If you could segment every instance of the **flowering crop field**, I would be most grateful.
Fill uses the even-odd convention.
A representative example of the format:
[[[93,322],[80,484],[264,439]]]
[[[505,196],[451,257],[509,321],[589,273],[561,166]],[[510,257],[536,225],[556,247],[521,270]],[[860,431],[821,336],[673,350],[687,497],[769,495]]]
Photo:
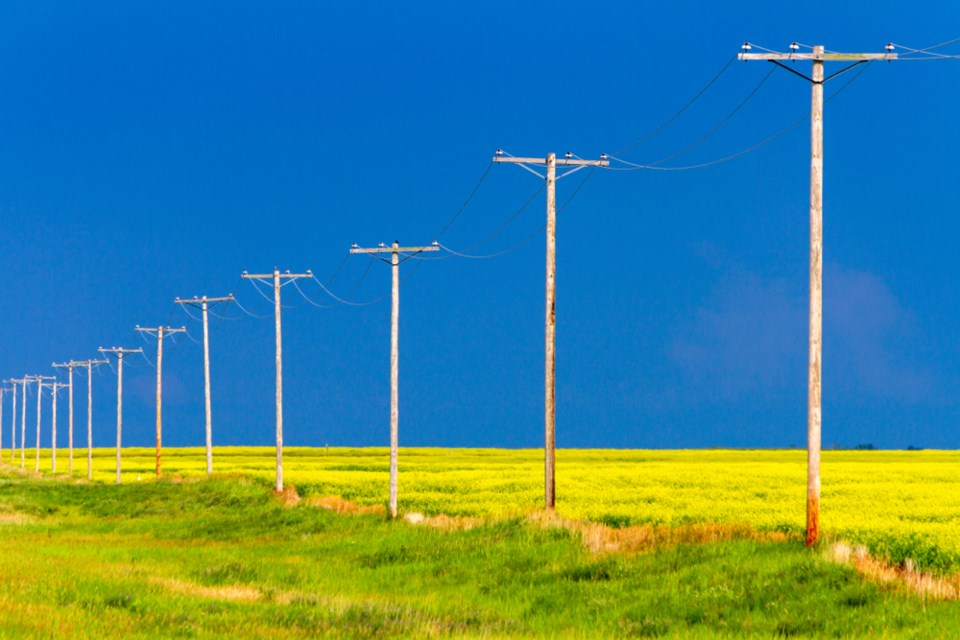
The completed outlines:
[[[758,529],[803,532],[805,515],[806,453],[800,450],[557,450],[557,511],[565,517],[591,520],[618,527],[640,524],[676,525],[694,522],[747,523]],[[899,563],[909,557],[921,566],[942,571],[960,570],[960,453],[941,451],[824,451],[822,463],[822,529],[827,537],[866,545],[872,552]],[[543,453],[536,450],[400,448],[399,502],[402,511],[493,518],[524,514],[543,506]],[[294,485],[302,497],[336,495],[361,505],[385,504],[388,492],[388,451],[384,448],[289,448],[284,455],[285,482]],[[218,474],[242,474],[272,482],[275,472],[275,452],[270,447],[219,447],[214,450],[214,471]],[[165,449],[163,473],[188,477],[205,474],[205,454],[203,448]],[[123,482],[150,481],[155,477],[153,449],[123,449]],[[94,481],[115,481],[115,451],[103,449],[94,451]],[[86,475],[85,451],[76,451],[75,475]],[[58,451],[59,472],[66,468],[66,451]],[[43,452],[41,469],[50,470],[49,452]],[[32,468],[33,457],[28,454],[27,467]]]

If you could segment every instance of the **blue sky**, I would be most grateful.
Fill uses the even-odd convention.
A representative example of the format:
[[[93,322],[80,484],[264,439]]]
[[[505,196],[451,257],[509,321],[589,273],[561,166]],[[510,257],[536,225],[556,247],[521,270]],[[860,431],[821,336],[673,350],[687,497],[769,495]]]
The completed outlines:
[[[99,346],[154,347],[134,334],[134,325],[185,324],[199,341],[200,325],[172,305],[175,296],[235,294],[254,315],[272,310],[239,273],[311,269],[326,280],[340,265],[351,243],[430,243],[486,173],[497,147],[517,155],[614,153],[668,119],[722,69],[744,40],[782,51],[792,40],[837,51],[880,51],[889,41],[918,49],[960,36],[960,8],[953,2],[848,2],[820,11],[771,3],[403,3],[14,3],[0,6],[0,294],[0,371],[4,377],[50,372],[50,362],[94,357]],[[558,220],[558,445],[562,447],[795,447],[805,443],[809,132],[805,121],[765,146],[725,163],[688,171],[584,171],[558,183],[560,204],[590,175]],[[873,63],[825,108],[824,445],[956,447],[960,442],[960,289],[956,285],[960,60]],[[539,447],[542,443],[543,235],[496,259],[408,262],[401,294],[401,445]],[[364,307],[314,308],[287,286],[284,316],[285,440],[290,445],[385,445],[389,438],[389,268],[354,255],[340,269],[330,289],[354,301],[386,300]],[[270,444],[273,440],[273,323],[232,308],[211,324],[215,444]],[[544,206],[537,179],[514,166],[493,166],[468,206],[440,240],[461,252],[494,231],[532,199],[515,221],[471,253],[493,254],[526,239],[544,224]],[[778,132],[809,111],[809,84],[778,69],[724,126],[665,166],[690,166],[734,154]],[[733,63],[683,116],[621,157],[642,165],[673,154],[713,129],[765,79],[767,63]],[[202,350],[183,338],[165,353],[165,443],[203,444]],[[151,444],[154,370],[142,361],[125,371],[125,443]],[[95,376],[95,445],[108,447],[114,439],[115,375],[107,368]],[[310,282],[303,290],[317,302],[331,302]],[[77,412],[83,412],[86,382],[79,377]],[[4,444],[9,443],[9,402],[4,411]],[[828,96],[854,75],[829,82]],[[942,51],[960,55],[960,42]]]

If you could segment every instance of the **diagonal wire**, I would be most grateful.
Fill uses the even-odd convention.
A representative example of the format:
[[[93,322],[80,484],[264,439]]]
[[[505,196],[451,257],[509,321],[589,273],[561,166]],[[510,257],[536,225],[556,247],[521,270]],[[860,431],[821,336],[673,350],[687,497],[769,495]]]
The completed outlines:
[[[318,303],[313,300],[303,292],[299,285],[294,278],[289,281],[293,282],[295,288],[300,294],[304,299],[307,302],[313,306],[319,308],[323,308],[325,309],[333,307],[337,305],[326,305]]]
[[[369,306],[379,301],[379,299],[372,301],[361,303],[353,302],[340,297],[333,293],[330,289],[314,276],[312,276],[314,280],[328,296],[340,303],[345,305],[358,307]]]
[[[455,256],[470,259],[490,259],[500,257],[516,250],[522,247],[541,234],[546,229],[546,223],[533,233],[517,243],[501,251],[490,254],[482,255],[474,255],[456,251],[440,244],[441,248]],[[597,167],[591,167],[588,173],[559,209],[558,208],[557,215],[565,210],[581,190],[593,174]]]
[[[665,121],[651,131],[634,142],[615,152],[613,155],[618,155],[628,152],[654,136],[674,122],[706,93],[710,88],[727,70],[737,58],[734,56],[729,59],[720,70],[696,95]]]
[[[810,114],[805,114],[779,131],[765,139],[735,153],[707,162],[691,165],[675,167],[666,167],[633,163],[613,156],[609,158],[628,166],[622,167],[605,167],[604,170],[621,171],[652,170],[661,171],[681,171],[704,168],[720,164],[734,159],[760,148],[782,136],[808,119]],[[869,61],[845,83],[832,94],[824,100],[827,104],[850,86],[870,65]]]
[[[240,302],[238,298],[234,296],[233,302],[245,313],[249,316],[254,318],[261,319],[269,318],[270,316],[269,314],[261,315],[253,313],[246,309]]]
[[[699,146],[737,114],[759,91],[776,70],[773,66],[770,70],[744,99],[734,109],[703,135],[679,150],[650,164],[652,166],[656,166],[680,156]]]
[[[479,180],[467,198],[453,216],[441,229],[434,237],[439,238],[455,223],[473,199],[491,171],[494,163],[490,162]]]

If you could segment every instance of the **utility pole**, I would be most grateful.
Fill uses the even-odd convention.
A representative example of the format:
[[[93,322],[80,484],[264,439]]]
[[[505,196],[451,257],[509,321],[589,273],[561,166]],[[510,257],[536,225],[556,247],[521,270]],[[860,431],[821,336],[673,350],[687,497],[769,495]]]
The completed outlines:
[[[3,397],[6,387],[0,386],[0,458],[2,458],[2,426],[3,422],[2,418],[3,414]],[[3,382],[4,385],[11,381],[5,379]],[[14,390],[14,403],[15,401],[15,388]],[[15,407],[14,410],[15,413]]]
[[[71,360],[65,363],[53,363],[51,367],[58,368],[66,368],[68,371],[68,381],[67,385],[68,391],[68,443],[69,465],[69,473],[72,477],[73,471],[73,407],[74,403],[73,398],[73,371],[75,367],[83,364]]]
[[[85,361],[76,361],[71,363],[78,367],[86,367],[88,375],[87,400],[87,478],[92,480],[92,370],[94,366],[99,366],[103,364],[107,364],[107,360],[89,359]],[[72,459],[72,433],[71,435],[71,461]]]
[[[70,387],[70,384],[55,382],[50,385],[52,390],[52,433],[51,437],[52,443],[52,472],[56,474],[57,468],[57,405],[58,391],[62,389]]]
[[[116,454],[116,484],[121,484],[121,456],[122,434],[122,397],[123,363],[125,354],[143,353],[142,348],[128,349],[114,347],[109,349],[105,349],[101,347],[97,350],[104,354],[112,354],[116,356],[118,364],[117,408],[117,431]]]
[[[27,386],[31,380],[30,376],[25,375],[22,380],[21,391],[21,434],[20,444],[21,460],[21,469],[25,469],[25,425],[26,403],[26,396]]]
[[[0,458],[2,458],[2,430],[3,418],[2,420],[3,412],[3,396],[7,389],[3,386],[0,386]],[[8,380],[4,380],[3,383],[4,385],[12,381]],[[15,402],[15,386],[14,388],[14,404]],[[13,410],[15,414],[15,404]]]
[[[250,274],[244,270],[242,278],[247,279],[273,282],[275,315],[275,338],[276,350],[275,354],[276,388],[276,483],[275,488],[277,492],[283,491],[283,475],[282,462],[283,440],[282,389],[282,343],[281,320],[281,287],[297,279],[306,278],[312,278],[313,274],[308,270],[303,274],[293,274],[288,271],[282,273],[275,267],[273,274]]]
[[[822,219],[823,187],[823,84],[861,64],[876,60],[897,60],[892,43],[885,46],[886,53],[826,53],[824,46],[813,46],[811,53],[800,53],[797,42],[790,45],[791,53],[748,53],[752,47],[745,42],[738,56],[740,60],[768,61],[810,82],[812,86],[811,111],[810,217],[809,331],[808,386],[808,461],[806,525],[806,545],[813,546],[819,538],[821,427],[822,287]],[[782,61],[812,60],[812,75],[808,77],[782,62]],[[824,76],[824,64],[827,60],[850,63],[845,67],[828,76]]]
[[[350,250],[350,254],[364,254],[377,255],[385,253],[391,253],[392,288],[390,378],[391,384],[390,433],[390,471],[389,504],[391,515],[394,519],[397,515],[398,466],[398,438],[399,404],[398,384],[399,362],[398,340],[399,334],[399,276],[400,254],[409,254],[404,260],[423,252],[435,252],[440,249],[436,242],[428,246],[402,247],[396,241],[388,248],[382,242],[378,248],[362,248],[354,244]]]
[[[156,474],[158,478],[161,474],[162,427],[162,373],[163,341],[165,334],[186,333],[185,327],[177,328],[160,326],[153,328],[147,328],[136,325],[135,330],[139,332],[155,336],[157,340],[156,383]]]
[[[545,508],[552,511],[555,507],[555,373],[556,366],[555,349],[556,315],[556,199],[556,166],[575,167],[559,177],[563,178],[585,167],[605,167],[610,165],[604,153],[599,160],[586,160],[573,158],[569,152],[565,158],[558,160],[555,153],[550,153],[544,158],[517,157],[507,156],[499,148],[492,162],[517,164],[546,180],[546,296],[545,331]],[[546,167],[545,177],[529,166],[541,165]]]
[[[12,386],[12,394],[13,398],[12,405],[11,434],[11,464],[15,463],[16,443],[17,408],[17,385],[22,385],[26,382],[22,379],[10,379],[9,381]]]
[[[205,404],[207,475],[212,475],[212,421],[210,379],[209,343],[208,318],[208,311],[211,305],[216,306],[221,303],[231,302],[235,299],[232,295],[221,297],[195,297],[189,300],[175,299],[175,304],[188,305],[200,308],[202,313],[204,360]]]
[[[39,473],[40,451],[40,443],[41,421],[42,405],[41,401],[42,397],[42,389],[46,386],[51,386],[52,383],[47,383],[43,381],[48,380],[53,381],[56,379],[52,376],[46,376],[38,375],[31,378],[37,382],[37,387],[38,391],[37,396],[36,440],[35,471]]]

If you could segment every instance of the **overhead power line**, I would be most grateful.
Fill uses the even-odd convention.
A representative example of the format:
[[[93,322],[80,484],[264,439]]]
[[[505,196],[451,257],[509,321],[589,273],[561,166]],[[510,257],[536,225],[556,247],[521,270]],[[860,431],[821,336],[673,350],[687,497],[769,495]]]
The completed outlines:
[[[809,113],[806,113],[770,136],[750,146],[728,155],[712,160],[692,165],[668,167],[635,163],[611,155],[610,159],[623,165],[619,167],[606,167],[605,170],[612,171],[631,171],[642,170],[665,171],[684,171],[704,168],[724,163],[759,149],[779,138],[809,119]],[[857,80],[872,63],[867,62],[830,96],[825,99],[825,104],[830,102]]]

